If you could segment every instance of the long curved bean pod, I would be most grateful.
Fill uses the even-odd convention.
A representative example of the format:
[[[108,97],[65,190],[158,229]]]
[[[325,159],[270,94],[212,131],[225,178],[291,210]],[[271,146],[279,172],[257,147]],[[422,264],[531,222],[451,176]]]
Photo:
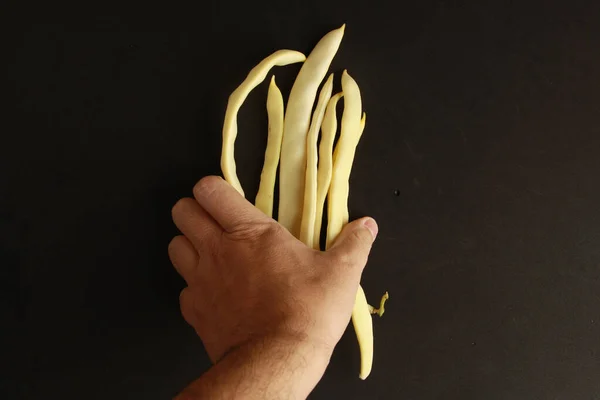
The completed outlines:
[[[319,148],[318,170],[317,177],[317,190],[316,211],[314,231],[314,239],[313,248],[319,248],[319,242],[322,224],[324,207],[331,180],[333,165],[333,146],[337,130],[337,122],[336,107],[338,102],[344,94],[340,92],[332,96],[327,106],[321,127],[322,133]]]
[[[280,168],[280,196],[278,220],[285,227],[295,236],[299,236],[301,223],[304,192],[306,157],[306,139],[309,127],[311,112],[318,88],[325,76],[333,58],[337,51],[343,37],[345,26],[327,33],[317,44],[306,60],[299,73],[291,90],[287,105],[284,126],[284,134],[281,153]]]
[[[319,248],[314,246],[315,224],[317,200],[318,147],[317,146],[318,138],[327,105],[332,95],[333,83],[334,74],[331,74],[321,89],[308,133],[306,143],[307,160],[305,176],[304,194],[304,198],[300,236],[300,240],[304,243],[314,248]]]
[[[299,52],[290,50],[279,50],[263,60],[250,71],[246,78],[242,83],[230,96],[228,102],[224,120],[222,149],[221,160],[221,168],[226,180],[243,195],[244,193],[236,173],[236,167],[234,155],[234,146],[237,135],[237,115],[240,108],[250,92],[259,84],[264,80],[268,72],[275,66],[283,66],[295,63],[302,62],[306,59],[305,55]]]
[[[348,205],[349,179],[356,147],[361,135],[361,122],[362,108],[360,90],[354,79],[345,70],[342,76],[342,89],[345,99],[344,110],[341,123],[341,133],[334,154],[334,162],[332,180],[329,190],[328,211],[327,246],[331,245],[341,231],[344,225],[348,223]],[[359,378],[366,379],[371,371],[373,359],[373,330],[370,310],[363,289],[359,285],[352,314],[352,319],[360,349],[361,363]]]
[[[267,145],[265,153],[265,159],[261,175],[259,188],[255,202],[255,206],[272,218],[273,206],[274,190],[283,134],[284,106],[283,98],[280,90],[277,86],[273,75],[270,83],[267,98],[268,134]]]

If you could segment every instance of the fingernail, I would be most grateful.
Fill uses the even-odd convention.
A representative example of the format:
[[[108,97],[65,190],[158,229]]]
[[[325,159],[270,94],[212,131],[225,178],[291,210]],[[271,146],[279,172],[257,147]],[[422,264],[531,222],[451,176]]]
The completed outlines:
[[[375,220],[371,218],[365,218],[363,222],[363,225],[368,228],[371,233],[374,241],[378,234],[378,226]]]

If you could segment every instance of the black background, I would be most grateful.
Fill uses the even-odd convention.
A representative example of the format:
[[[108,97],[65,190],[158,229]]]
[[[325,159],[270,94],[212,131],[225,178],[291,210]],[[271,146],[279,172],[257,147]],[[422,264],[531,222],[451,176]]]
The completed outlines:
[[[361,87],[368,121],[352,173],[350,206],[352,216],[372,215],[380,222],[380,234],[362,282],[372,303],[387,289],[391,296],[385,317],[374,321],[376,344],[373,374],[364,383],[358,379],[358,351],[351,327],[341,341],[326,374],[310,398],[413,399],[596,399],[600,397],[600,12],[597,2],[526,5],[522,2],[453,1],[285,2],[230,1],[181,5],[122,4],[113,9],[86,3],[85,8],[40,9],[28,4],[2,11],[9,20],[8,46],[4,47],[10,105],[5,111],[0,150],[0,271],[3,321],[1,328],[3,363],[10,371],[1,375],[0,397],[7,399],[163,399],[172,396],[210,365],[199,340],[178,314],[178,294],[183,284],[169,264],[165,248],[176,231],[170,220],[170,208],[203,175],[219,173],[220,133],[227,97],[258,61],[280,47],[308,52],[322,35],[346,21],[346,35],[332,68],[338,72],[347,67]],[[266,135],[266,83],[253,92],[241,112],[237,156],[243,184],[251,196],[256,191]],[[286,94],[298,66],[274,70]]]

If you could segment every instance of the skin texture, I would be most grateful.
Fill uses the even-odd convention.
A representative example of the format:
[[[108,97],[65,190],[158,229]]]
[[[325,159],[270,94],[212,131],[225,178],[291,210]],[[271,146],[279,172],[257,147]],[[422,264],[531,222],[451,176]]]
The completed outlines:
[[[175,237],[169,245],[169,255],[173,264],[188,284],[179,297],[183,316],[199,335],[214,366],[200,378],[189,385],[177,399],[229,399],[233,398],[256,399],[306,398],[323,374],[334,347],[341,337],[350,319],[362,271],[366,263],[372,243],[377,233],[377,224],[370,218],[359,219],[347,225],[327,252],[321,252],[306,246],[275,221],[249,203],[234,188],[219,177],[205,177],[193,189],[194,198],[183,198],[172,208],[173,220],[183,235]]]

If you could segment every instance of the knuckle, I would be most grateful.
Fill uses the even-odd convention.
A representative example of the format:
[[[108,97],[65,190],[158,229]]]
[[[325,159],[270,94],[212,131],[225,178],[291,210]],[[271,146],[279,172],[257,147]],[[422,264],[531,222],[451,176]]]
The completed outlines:
[[[226,264],[226,258],[227,254],[222,247],[219,242],[210,240],[202,241],[202,245],[200,255],[200,262],[202,263],[203,267],[207,267],[212,262],[221,262],[222,264]]]
[[[238,240],[252,240],[261,239],[266,241],[271,240],[281,235],[283,229],[278,223],[274,221],[266,221],[262,222],[250,221],[246,223],[241,223],[236,227],[235,231],[230,233]]]
[[[176,237],[172,238],[168,245],[168,253],[171,258],[172,258],[173,254],[176,253],[178,245],[181,239],[180,238],[179,240],[180,236],[174,236]]]
[[[197,195],[203,196],[207,196],[213,193],[218,187],[222,183],[222,179],[217,176],[207,176],[200,179],[193,188],[193,192]]]
[[[259,230],[263,236],[274,237],[280,236],[283,233],[284,229],[281,225],[273,220],[269,220],[259,225]]]
[[[358,247],[363,247],[365,243],[368,243],[368,239],[370,238],[371,234],[365,229],[355,229],[355,230],[351,232],[351,238],[354,245]]]
[[[184,288],[180,293],[179,299],[180,307],[180,311],[182,315],[188,324],[192,325],[194,321],[194,309],[192,296],[189,288]]]
[[[180,305],[182,305],[187,297],[189,292],[189,290],[188,288],[184,288],[180,293],[179,295],[179,299]]]
[[[348,242],[351,248],[351,252],[357,254],[361,254],[368,253],[372,245],[372,234],[366,229],[354,229],[349,233],[348,238]]]
[[[258,224],[257,229],[256,237],[271,245],[275,243],[282,243],[283,238],[289,233],[284,227],[275,221],[271,220]]]
[[[169,242],[168,247],[168,253],[170,258],[173,259],[183,252],[187,250],[186,242],[187,240],[184,235],[177,235]]]
[[[178,200],[172,208],[172,216],[176,216],[184,212],[185,212],[185,210],[189,208],[190,202],[190,201],[194,201],[193,199],[189,198],[183,198],[179,200]]]
[[[353,260],[351,255],[346,251],[334,251],[330,256],[330,262],[334,263],[336,266],[341,267],[345,267],[349,266],[353,264]]]
[[[179,296],[179,300],[181,313],[185,315],[187,313],[187,309],[189,309],[188,298],[189,300],[189,289],[186,288],[181,291]]]

